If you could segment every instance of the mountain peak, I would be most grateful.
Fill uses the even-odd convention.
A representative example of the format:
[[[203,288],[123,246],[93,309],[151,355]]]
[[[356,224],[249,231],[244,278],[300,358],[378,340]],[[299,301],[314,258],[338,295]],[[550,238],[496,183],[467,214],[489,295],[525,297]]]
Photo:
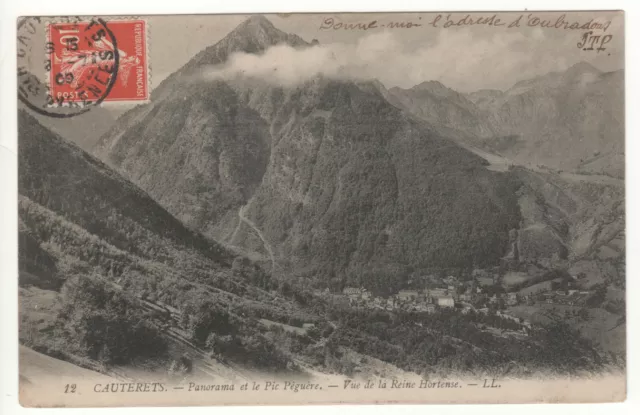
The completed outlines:
[[[414,87],[410,88],[416,90],[420,90],[441,91],[448,90],[448,88],[440,82],[438,81],[432,80],[430,81],[426,81],[414,86]]]
[[[248,44],[254,46],[256,50],[250,47],[246,52],[251,53],[259,52],[267,47],[282,43],[286,43],[293,47],[307,45],[307,43],[297,36],[283,32],[275,27],[272,22],[262,15],[254,15],[247,19],[227,35],[223,40],[233,47],[242,49]]]
[[[282,32],[273,25],[272,22],[262,15],[253,15],[240,24],[225,37],[228,38],[236,38],[240,37],[245,38],[255,38],[278,37],[282,35]]]
[[[576,63],[566,70],[566,73],[574,74],[593,73],[598,74],[602,72],[589,63],[584,61],[579,61],[581,62]]]
[[[267,29],[276,29],[269,19],[262,15],[253,15],[247,19],[236,28],[236,30],[243,28],[247,28],[251,27]]]
[[[152,99],[180,87],[175,81],[183,75],[188,74],[203,66],[213,66],[225,63],[231,54],[239,52],[250,54],[261,54],[270,47],[280,44],[285,44],[297,48],[311,45],[295,34],[289,34],[278,29],[266,17],[259,15],[253,15],[240,24],[219,41],[201,51],[179,70],[165,79],[152,93]]]
[[[455,99],[459,100],[463,98],[458,92],[446,86],[440,82],[435,80],[426,81],[414,86],[410,90],[418,93],[425,92],[438,97],[446,97],[451,99]]]

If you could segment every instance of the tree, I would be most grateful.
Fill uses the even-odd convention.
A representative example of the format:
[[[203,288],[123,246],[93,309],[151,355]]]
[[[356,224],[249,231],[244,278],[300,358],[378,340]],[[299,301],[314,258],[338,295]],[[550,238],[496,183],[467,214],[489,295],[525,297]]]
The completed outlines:
[[[193,341],[200,345],[204,345],[208,337],[212,332],[223,335],[231,332],[232,327],[229,320],[229,316],[226,310],[221,309],[218,305],[210,301],[206,301],[197,307],[190,320],[190,327],[191,337]]]
[[[171,363],[167,372],[171,375],[176,375],[183,376],[187,375],[191,373],[193,369],[193,364],[191,359],[187,355],[183,355],[178,359],[174,359]]]
[[[62,307],[59,317],[64,323],[65,331],[78,342],[83,353],[92,358],[104,363],[125,364],[137,357],[152,357],[165,354],[167,347],[166,343],[150,319],[148,314],[142,312],[135,299],[130,297],[119,289],[113,287],[97,276],[91,277],[80,275],[69,278],[62,289]]]
[[[583,321],[588,321],[590,317],[589,311],[585,308],[581,308],[578,313],[578,317]]]
[[[266,368],[276,370],[286,370],[287,364],[290,360],[280,351],[266,338],[258,333],[253,335],[242,337],[242,347],[235,350],[234,354],[241,356],[246,363],[252,364],[260,368]]]
[[[318,327],[314,326],[313,326],[306,330],[307,335],[313,339],[317,340],[318,339],[321,337],[321,331]]]
[[[606,284],[601,284],[595,291],[591,296],[587,298],[586,302],[585,302],[588,307],[595,308],[601,306],[604,301],[606,297],[607,291],[608,288]]]

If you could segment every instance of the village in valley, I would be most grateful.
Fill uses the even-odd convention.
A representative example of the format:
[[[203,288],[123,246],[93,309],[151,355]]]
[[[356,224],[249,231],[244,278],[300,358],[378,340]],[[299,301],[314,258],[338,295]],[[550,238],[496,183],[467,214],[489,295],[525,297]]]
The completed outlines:
[[[528,334],[532,328],[532,321],[522,317],[522,313],[514,313],[513,309],[521,305],[529,308],[546,307],[556,305],[574,309],[586,306],[587,300],[594,294],[594,290],[581,289],[580,281],[585,275],[578,275],[562,278],[557,278],[515,289],[504,288],[500,273],[477,269],[471,274],[471,279],[463,280],[451,275],[440,277],[429,275],[420,278],[423,288],[406,288],[388,296],[376,295],[363,287],[347,286],[339,293],[332,293],[329,289],[321,290],[314,290],[314,295],[323,297],[335,304],[357,308],[389,311],[426,313],[430,314],[445,310],[456,312],[466,315],[471,313],[498,317],[502,319],[517,323],[522,333]]]

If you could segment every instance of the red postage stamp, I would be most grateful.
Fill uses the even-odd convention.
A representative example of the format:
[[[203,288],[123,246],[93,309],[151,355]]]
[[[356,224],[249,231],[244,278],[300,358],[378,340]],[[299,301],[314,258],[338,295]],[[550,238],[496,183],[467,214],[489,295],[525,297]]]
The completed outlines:
[[[50,23],[48,27],[47,64],[49,70],[50,104],[56,106],[74,103],[95,103],[114,101],[146,101],[149,97],[147,54],[146,23],[144,20],[117,20],[105,22],[101,20],[92,20],[85,22],[63,23]]]

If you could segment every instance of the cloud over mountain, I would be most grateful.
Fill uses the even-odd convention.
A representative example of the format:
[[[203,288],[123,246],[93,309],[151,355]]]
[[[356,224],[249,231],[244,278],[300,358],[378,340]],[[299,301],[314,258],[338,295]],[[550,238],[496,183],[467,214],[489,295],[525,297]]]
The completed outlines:
[[[518,72],[528,76],[566,69],[571,62],[551,56],[537,56],[531,53],[533,44],[545,41],[545,33],[538,29],[527,36],[520,32],[496,32],[492,37],[478,37],[468,30],[440,31],[437,36],[416,49],[408,47],[395,32],[385,31],[364,36],[355,43],[316,44],[309,47],[297,47],[285,44],[272,45],[261,54],[234,52],[224,64],[200,68],[203,80],[215,80],[242,77],[261,79],[280,86],[297,86],[316,76],[342,80],[359,80],[378,79],[388,87],[397,86],[408,88],[427,79],[437,80],[449,85],[456,85],[458,90],[474,90],[476,77],[481,76],[488,85],[501,85],[505,73]]]

